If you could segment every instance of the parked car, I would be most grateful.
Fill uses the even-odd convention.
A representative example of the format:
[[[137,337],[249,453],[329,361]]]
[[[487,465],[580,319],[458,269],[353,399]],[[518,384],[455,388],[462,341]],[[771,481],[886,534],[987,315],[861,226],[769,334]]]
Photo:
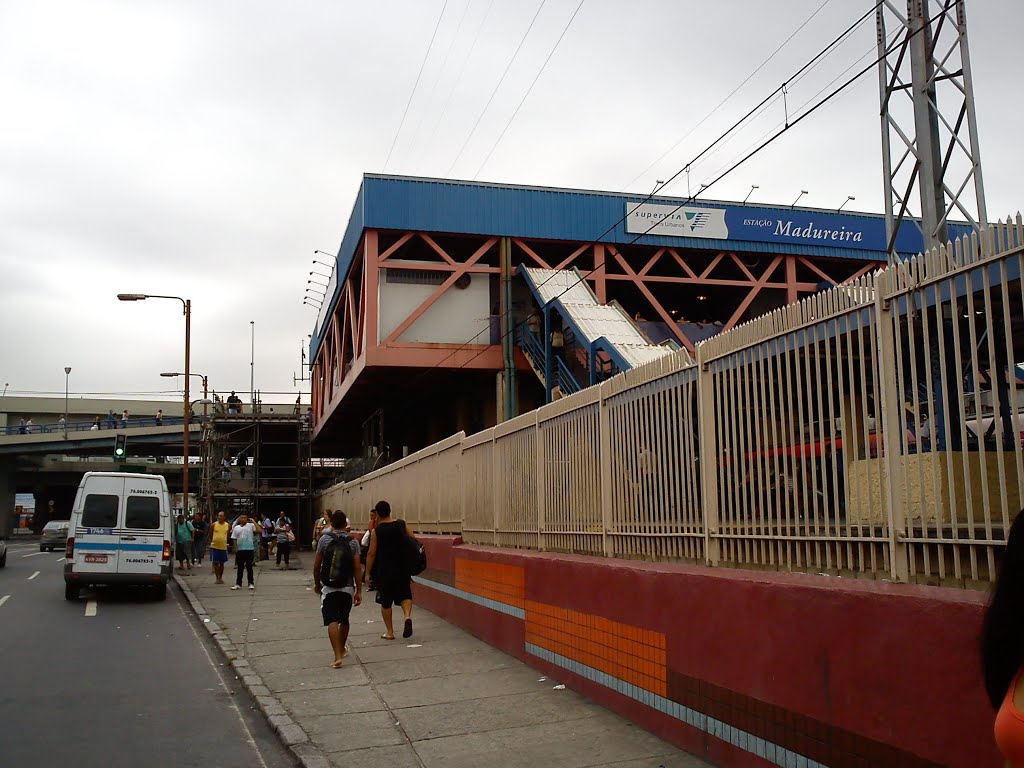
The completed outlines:
[[[41,533],[40,542],[40,551],[53,551],[57,549],[64,549],[66,546],[69,527],[69,521],[52,520],[46,523]]]

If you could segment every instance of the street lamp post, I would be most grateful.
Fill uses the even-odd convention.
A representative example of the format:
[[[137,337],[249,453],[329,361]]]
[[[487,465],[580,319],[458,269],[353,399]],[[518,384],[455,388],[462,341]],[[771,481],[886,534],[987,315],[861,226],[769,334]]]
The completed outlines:
[[[207,400],[208,396],[208,378],[206,375],[198,373],[190,373],[189,376],[201,378],[203,389],[203,400]],[[179,372],[161,372],[160,377],[174,377],[183,376],[187,374]],[[213,401],[203,402],[204,406],[204,417],[208,415],[207,409],[207,405]]]
[[[151,298],[176,300],[182,303],[185,320],[185,335],[184,368],[185,381],[184,388],[183,448],[183,510],[187,515],[188,509],[189,487],[189,454],[190,432],[190,391],[189,387],[190,379],[190,315],[191,301],[178,296],[135,294],[121,293],[116,296],[121,301],[138,301]]]
[[[66,376],[65,398],[64,421],[64,439],[67,440],[68,403],[68,394],[69,376],[72,369],[69,365],[64,368]]]

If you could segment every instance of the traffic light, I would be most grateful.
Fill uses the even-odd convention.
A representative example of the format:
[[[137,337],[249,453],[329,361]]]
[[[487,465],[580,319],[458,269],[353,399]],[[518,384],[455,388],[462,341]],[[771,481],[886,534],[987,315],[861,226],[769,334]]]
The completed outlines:
[[[127,436],[124,434],[117,434],[115,439],[114,456],[115,460],[125,459],[126,454],[126,450]]]

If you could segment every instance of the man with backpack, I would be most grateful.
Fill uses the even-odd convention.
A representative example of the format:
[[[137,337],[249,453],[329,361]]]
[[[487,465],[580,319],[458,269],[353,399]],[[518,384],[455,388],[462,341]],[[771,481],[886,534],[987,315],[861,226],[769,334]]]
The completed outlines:
[[[323,535],[317,545],[313,568],[315,593],[320,595],[324,626],[328,627],[328,633],[334,656],[331,667],[337,669],[342,667],[343,659],[347,652],[345,647],[349,632],[349,616],[352,606],[361,604],[362,567],[359,554],[359,543],[347,533],[347,516],[339,509],[331,515],[331,530]]]

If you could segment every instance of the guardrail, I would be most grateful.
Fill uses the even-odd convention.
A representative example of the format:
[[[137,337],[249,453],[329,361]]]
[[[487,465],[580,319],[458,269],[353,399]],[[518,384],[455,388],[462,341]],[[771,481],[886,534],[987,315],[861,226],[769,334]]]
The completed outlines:
[[[630,371],[470,437],[459,434],[386,467],[323,492],[320,503],[358,515],[383,497],[419,531],[460,532],[466,542],[586,554],[809,572],[981,588],[993,580],[1010,523],[1024,504],[1024,280],[1024,222],[1018,217],[971,237],[780,309],[699,344],[694,359],[682,352]]]
[[[63,425],[59,423],[23,425],[4,426],[2,435],[18,435],[72,432],[93,431],[94,421],[69,422]],[[121,431],[128,429],[163,426],[183,425],[184,416],[166,416],[158,421],[155,417],[132,417],[125,423],[118,418],[112,428],[106,420],[102,420],[98,428],[101,431]]]

